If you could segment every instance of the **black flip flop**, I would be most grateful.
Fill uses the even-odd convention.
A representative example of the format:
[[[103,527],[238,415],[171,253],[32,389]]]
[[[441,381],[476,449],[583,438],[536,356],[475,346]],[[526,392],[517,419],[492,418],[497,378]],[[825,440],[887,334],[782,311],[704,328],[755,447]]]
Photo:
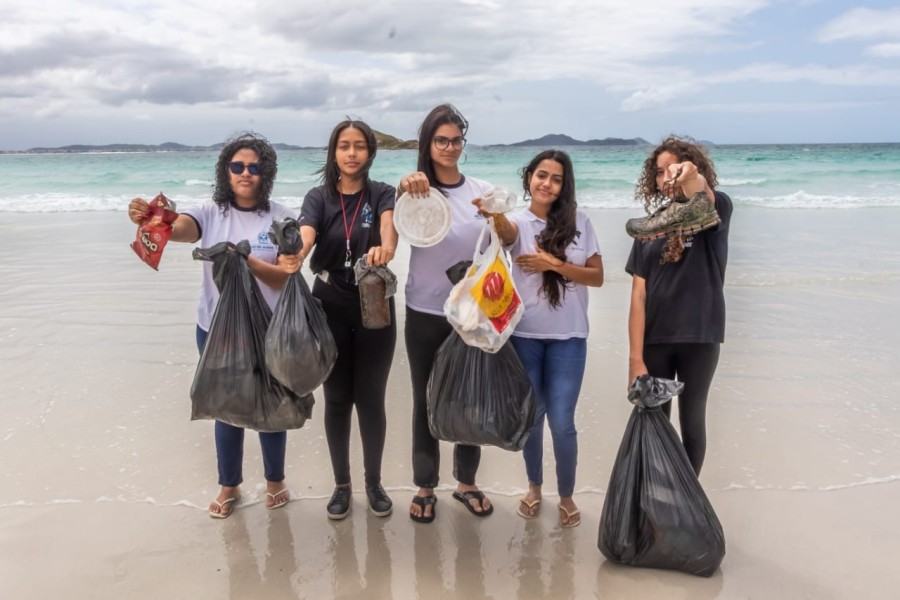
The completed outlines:
[[[422,497],[423,496],[413,496],[412,503],[422,508],[422,515],[418,516],[412,513],[409,513],[410,518],[415,522],[424,523],[430,523],[435,520],[436,512],[436,507],[437,499],[434,495]],[[425,515],[425,507],[429,505],[433,506],[430,517]]]
[[[474,491],[462,492],[454,491],[452,497],[462,503],[473,515],[480,517],[485,517],[493,513],[493,505],[491,505],[486,509],[484,509],[483,501],[485,497],[481,491]],[[476,499],[483,510],[480,512],[476,511],[470,500]]]

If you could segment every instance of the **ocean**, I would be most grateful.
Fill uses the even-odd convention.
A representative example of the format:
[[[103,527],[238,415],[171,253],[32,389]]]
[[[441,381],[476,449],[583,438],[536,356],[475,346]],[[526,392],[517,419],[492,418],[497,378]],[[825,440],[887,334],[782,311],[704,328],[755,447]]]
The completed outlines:
[[[188,152],[49,154],[0,154],[0,176],[5,183],[0,192],[0,212],[51,212],[122,211],[133,196],[152,197],[161,191],[185,208],[210,198],[216,152]],[[900,207],[900,144],[746,145],[712,146],[711,153],[719,178],[719,189],[730,194],[736,204],[775,209]],[[629,147],[566,147],[574,161],[579,205],[586,208],[635,208],[634,183],[650,146]],[[539,149],[528,147],[468,146],[461,164],[462,171],[513,191],[522,199],[519,171]],[[325,150],[292,150],[279,152],[279,173],[272,196],[298,210],[307,191],[318,184],[317,172],[325,158]],[[415,168],[416,152],[411,150],[380,150],[372,170],[373,178],[393,184]]]

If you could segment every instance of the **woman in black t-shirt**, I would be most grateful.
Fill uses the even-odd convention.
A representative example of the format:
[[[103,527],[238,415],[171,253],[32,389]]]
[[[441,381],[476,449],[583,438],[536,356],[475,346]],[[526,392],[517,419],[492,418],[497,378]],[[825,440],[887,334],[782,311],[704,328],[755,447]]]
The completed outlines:
[[[303,246],[300,255],[301,262],[312,251],[310,266],[316,277],[311,293],[321,301],[338,350],[335,366],[323,385],[325,400],[325,427],[336,487],[326,509],[330,519],[342,519],[349,514],[352,495],[350,475],[349,450],[352,410],[356,408],[363,449],[366,492],[370,509],[376,516],[388,516],[393,504],[381,485],[381,465],[386,432],[385,392],[396,343],[396,329],[393,297],[389,301],[391,324],[382,330],[363,328],[359,293],[353,269],[358,259],[365,256],[369,265],[384,266],[394,257],[397,240],[392,218],[396,191],[392,185],[370,180],[368,174],[378,148],[371,127],[360,121],[346,120],[335,126],[329,141],[326,163],[321,170],[323,185],[311,190],[304,199],[299,222]]]
[[[717,226],[691,235],[675,235],[650,241],[635,240],[625,270],[633,276],[629,322],[629,383],[642,374],[680,380],[686,385],[679,397],[679,413],[683,445],[698,476],[705,456],[706,444],[705,416],[707,397],[718,362],[720,345],[724,341],[725,309],[723,289],[728,249],[728,233],[733,206],[730,197],[715,190],[717,182],[714,166],[702,148],[694,142],[671,136],[656,148],[645,161],[635,194],[650,214],[676,199],[690,198],[703,193],[713,204],[721,222]],[[666,403],[663,409],[670,415],[670,404]]]

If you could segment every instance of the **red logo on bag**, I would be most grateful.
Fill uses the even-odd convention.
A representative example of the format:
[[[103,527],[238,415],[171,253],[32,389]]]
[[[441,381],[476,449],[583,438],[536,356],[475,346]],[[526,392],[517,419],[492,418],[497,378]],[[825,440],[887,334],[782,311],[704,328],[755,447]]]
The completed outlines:
[[[485,298],[491,301],[496,301],[500,299],[502,295],[505,282],[503,276],[496,272],[489,272],[484,278],[482,286],[482,292]]]

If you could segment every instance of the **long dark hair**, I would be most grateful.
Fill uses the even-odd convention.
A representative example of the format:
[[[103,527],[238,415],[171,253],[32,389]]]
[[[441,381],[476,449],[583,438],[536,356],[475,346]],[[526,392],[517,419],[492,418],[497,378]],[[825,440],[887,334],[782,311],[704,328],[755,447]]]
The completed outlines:
[[[337,198],[338,183],[341,177],[340,170],[335,159],[337,144],[341,133],[348,128],[356,128],[363,134],[366,141],[368,152],[368,158],[360,172],[363,178],[363,188],[368,188],[370,182],[369,177],[369,171],[374,161],[377,151],[377,141],[373,130],[363,121],[348,118],[336,125],[330,136],[325,163],[317,173],[320,174],[320,180],[325,186],[329,198]]]
[[[569,155],[564,151],[552,149],[540,152],[521,170],[523,187],[527,198],[530,193],[530,180],[541,162],[545,160],[555,161],[563,167],[563,180],[559,195],[550,208],[545,227],[536,240],[537,246],[559,260],[566,261],[566,249],[576,237],[576,216],[577,204],[575,194],[575,184],[574,169]],[[569,286],[569,280],[555,271],[549,270],[543,272],[541,290],[553,308],[560,307]]]
[[[440,187],[440,182],[437,181],[431,155],[432,142],[436,131],[441,125],[450,124],[458,126],[461,131],[461,135],[465,138],[468,127],[468,122],[456,108],[450,104],[441,104],[430,111],[423,121],[419,129],[417,170],[426,174],[431,187]]]
[[[260,184],[257,195],[257,203],[253,211],[261,214],[269,211],[270,205],[269,199],[273,188],[277,172],[277,155],[274,149],[267,139],[260,134],[251,131],[243,133],[226,141],[218,157],[215,172],[216,176],[213,194],[213,200],[223,213],[227,212],[236,199],[230,184],[228,165],[236,153],[243,149],[251,149],[258,155],[260,172]]]
[[[674,155],[679,162],[690,161],[697,167],[698,171],[706,180],[710,188],[714,190],[717,186],[717,178],[713,161],[708,155],[706,149],[690,137],[681,137],[673,135],[669,136],[658,145],[645,160],[635,190],[635,198],[642,203],[647,214],[651,214],[668,204],[669,200],[656,184],[657,160],[661,153],[668,152]],[[680,262],[683,254],[685,239],[681,236],[669,236],[659,262],[663,264]]]

